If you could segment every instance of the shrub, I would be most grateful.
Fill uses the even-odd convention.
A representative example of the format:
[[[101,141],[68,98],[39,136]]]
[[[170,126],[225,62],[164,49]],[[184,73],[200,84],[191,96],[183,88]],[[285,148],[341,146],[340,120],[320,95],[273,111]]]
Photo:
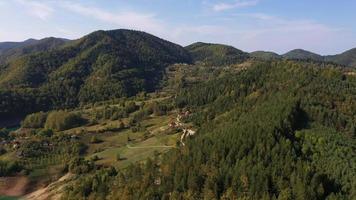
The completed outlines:
[[[155,116],[161,116],[166,114],[168,109],[167,110],[167,106],[163,104],[157,103],[159,102],[155,102],[151,104],[150,103],[150,108]]]
[[[44,129],[40,130],[37,134],[40,136],[47,137],[51,137],[53,134],[53,130],[51,129]]]
[[[125,106],[125,112],[127,113],[131,113],[135,111],[139,108],[135,103],[136,102],[129,101],[131,102],[128,102]]]
[[[22,127],[27,128],[43,128],[45,124],[47,116],[47,114],[43,112],[37,112],[39,113],[34,113],[27,116],[26,117],[22,123]]]
[[[81,125],[86,121],[78,114],[70,113],[63,111],[56,111],[55,112],[51,112],[48,116],[45,124],[45,128],[50,129],[56,130],[57,131],[61,131],[80,126]]]
[[[16,161],[15,162],[3,161],[2,161],[0,159],[0,176],[9,176],[19,172],[24,168],[20,165],[20,163]]]
[[[145,119],[146,119],[149,114],[146,114],[148,113],[144,110],[141,110],[139,111],[134,114],[133,115],[132,117],[135,122],[139,122]]]
[[[123,121],[120,121],[119,128],[120,129],[124,129],[125,127],[125,125]]]
[[[91,160],[91,161],[95,161],[93,162],[100,160],[100,158],[96,155],[92,157]]]
[[[117,153],[116,156],[116,160],[119,161],[122,159],[120,153]]]
[[[93,161],[89,161],[85,160],[82,158],[74,158],[74,159],[70,161],[69,166],[69,172],[76,174],[82,174],[87,173],[94,169],[94,165]]]
[[[100,143],[103,141],[101,140],[95,136],[93,136],[90,141],[90,143],[95,144]]]

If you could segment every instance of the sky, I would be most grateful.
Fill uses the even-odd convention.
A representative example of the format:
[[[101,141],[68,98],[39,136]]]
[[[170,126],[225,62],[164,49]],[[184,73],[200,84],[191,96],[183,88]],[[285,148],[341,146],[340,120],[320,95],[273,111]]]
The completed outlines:
[[[51,36],[72,39],[76,39],[97,30],[126,29],[132,29],[144,31],[184,46],[198,41],[203,42],[227,44],[248,52],[259,50],[272,51],[281,54],[293,49],[300,48],[315,52],[324,55],[337,54],[349,49],[356,47],[356,11],[356,0],[0,0],[0,41],[21,41],[31,38],[39,39]]]

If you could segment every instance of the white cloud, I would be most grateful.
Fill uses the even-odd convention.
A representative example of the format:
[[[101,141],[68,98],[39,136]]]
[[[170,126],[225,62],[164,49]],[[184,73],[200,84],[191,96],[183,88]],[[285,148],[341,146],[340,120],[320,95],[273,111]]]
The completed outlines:
[[[163,26],[159,20],[157,20],[154,14],[144,14],[132,11],[118,12],[113,13],[99,8],[86,6],[79,4],[68,3],[64,3],[62,6],[66,9],[73,12],[83,16],[90,17],[101,21],[119,26],[121,28],[125,28],[134,29],[152,32],[157,33],[163,30]]]
[[[245,7],[256,6],[258,4],[259,0],[235,0],[235,2],[231,3],[220,3],[213,5],[212,9],[217,12],[222,11],[233,9],[241,8]]]
[[[54,10],[53,8],[46,4],[42,2],[30,0],[16,0],[14,1],[18,3],[21,5],[26,7],[29,14],[42,20],[46,20],[53,14]]]
[[[170,39],[184,45],[199,41],[205,42],[220,43],[231,45],[246,51],[265,50],[270,50],[279,53],[284,53],[292,49],[301,48],[323,54],[331,54],[336,52],[345,50],[347,46],[353,47],[346,42],[352,40],[351,35],[345,30],[328,26],[324,24],[311,20],[295,19],[289,19],[262,13],[245,13],[241,14],[234,14],[229,16],[230,20],[226,20],[224,15],[222,23],[216,22],[208,22],[204,25],[200,25],[196,26],[192,25],[179,26],[171,31]]]

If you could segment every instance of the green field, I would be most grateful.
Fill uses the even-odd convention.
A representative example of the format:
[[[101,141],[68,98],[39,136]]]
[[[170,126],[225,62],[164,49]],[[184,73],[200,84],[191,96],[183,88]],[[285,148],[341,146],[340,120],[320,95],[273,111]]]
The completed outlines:
[[[166,151],[172,148],[175,148],[175,142],[177,138],[178,134],[173,135],[159,136],[150,138],[141,142],[134,143],[132,144],[119,147],[108,148],[100,152],[91,155],[88,157],[97,156],[101,159],[96,163],[106,165],[113,165],[119,168],[124,168],[135,162],[142,161],[148,158],[153,156],[155,152],[161,153]],[[116,159],[116,155],[119,153],[123,160],[117,161]]]
[[[157,117],[153,117],[143,121],[142,126],[146,127],[150,134],[151,135],[145,137],[143,132],[132,132],[129,128],[119,132],[99,134],[89,134],[81,138],[82,142],[89,144],[88,153],[87,152],[86,158],[91,158],[96,156],[100,159],[95,163],[108,166],[108,165],[112,165],[120,168],[124,168],[133,163],[141,161],[153,156],[155,152],[161,153],[175,147],[176,142],[179,134],[167,134],[163,131],[166,131],[168,127],[167,125],[170,118],[169,116],[161,116]],[[90,138],[94,136],[98,138],[103,142],[96,144],[90,144],[89,143]],[[117,161],[116,155],[120,153],[121,160]],[[129,136],[130,141],[127,140]]]

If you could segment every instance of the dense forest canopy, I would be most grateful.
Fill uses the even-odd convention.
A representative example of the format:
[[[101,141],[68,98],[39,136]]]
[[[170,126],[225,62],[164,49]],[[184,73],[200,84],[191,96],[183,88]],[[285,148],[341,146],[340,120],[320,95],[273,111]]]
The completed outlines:
[[[283,54],[283,57],[289,59],[306,60],[323,61],[324,58],[320,55],[314,53],[301,49],[297,49],[290,51],[285,54]]]
[[[45,38],[40,40],[30,39],[23,42],[4,43],[0,43],[0,64],[5,64],[6,62],[10,62],[13,59],[15,59],[29,54],[41,52],[53,50],[63,45],[67,42],[69,41],[69,40],[58,38],[51,37],[49,38]]]
[[[199,62],[204,63],[207,65],[213,65],[217,66],[226,65],[230,65],[240,63],[246,60],[249,56],[248,54],[231,46],[224,45],[218,44],[214,44],[198,42],[185,47],[188,50],[191,55],[194,62]]]
[[[82,178],[68,188],[69,193],[64,198],[73,199],[84,196],[89,198],[160,199],[353,199],[356,194],[355,126],[356,122],[355,114],[356,82],[355,76],[344,76],[338,68],[321,68],[314,64],[285,61],[257,63],[251,68],[237,75],[230,74],[187,88],[183,88],[175,100],[178,107],[187,107],[196,111],[190,119],[201,127],[198,135],[189,141],[187,145],[164,155],[161,161],[149,160],[142,166],[133,166],[127,171],[112,175],[108,172],[100,171]],[[103,179],[113,184],[101,183]],[[159,178],[160,184],[153,184]]]

